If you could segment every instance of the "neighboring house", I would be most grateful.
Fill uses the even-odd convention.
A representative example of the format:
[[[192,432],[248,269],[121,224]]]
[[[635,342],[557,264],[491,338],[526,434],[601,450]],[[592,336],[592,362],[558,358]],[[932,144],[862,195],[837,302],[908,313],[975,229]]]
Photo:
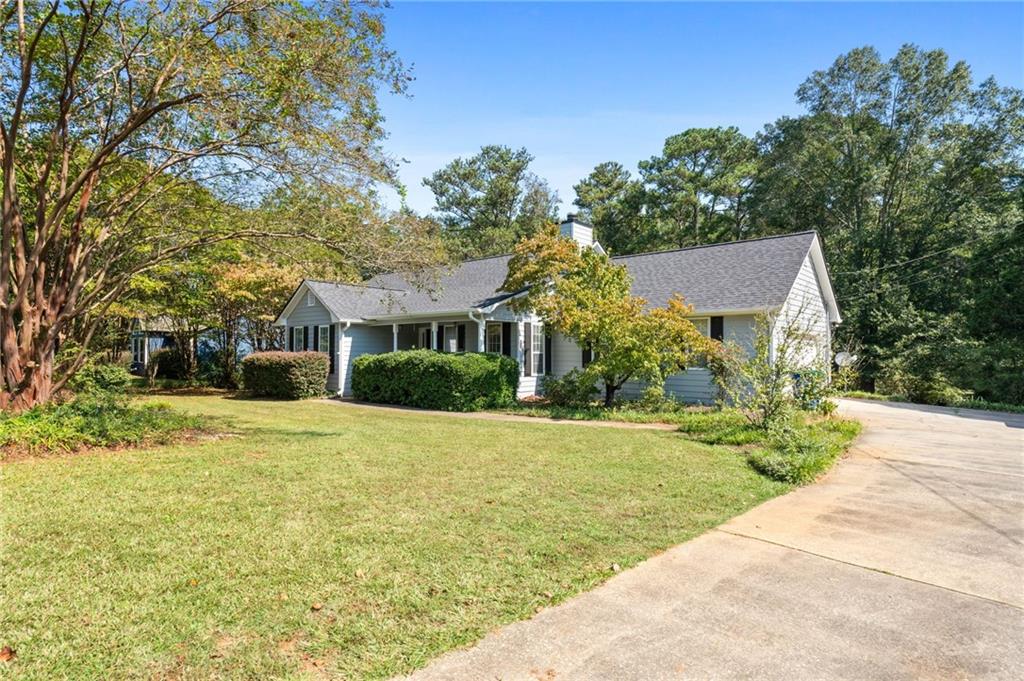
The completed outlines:
[[[304,280],[295,292],[275,323],[286,328],[288,350],[317,350],[330,356],[329,391],[351,395],[352,362],[358,355],[427,347],[443,352],[495,352],[515,357],[521,366],[519,397],[538,394],[542,375],[560,376],[589,362],[588,353],[559,333],[547,334],[536,314],[515,314],[506,304],[517,294],[500,291],[511,255],[505,255],[468,261],[425,278],[393,273],[377,276],[359,285]],[[803,233],[612,258],[617,263],[626,266],[633,280],[633,293],[646,299],[650,306],[664,306],[672,295],[679,292],[694,309],[693,322],[706,335],[752,347],[757,312],[770,311],[783,317],[800,315],[809,351],[828,361],[832,327],[841,321],[817,233]],[[665,381],[666,394],[687,402],[710,402],[716,394],[708,369],[694,367]],[[587,247],[601,248],[593,239],[593,230],[572,215],[561,225],[561,233]],[[643,386],[626,384],[623,396],[638,396]]]
[[[153,353],[160,349],[173,347],[174,343],[170,322],[164,316],[154,318],[137,318],[133,321],[130,341],[132,356],[131,371],[136,374],[143,375]]]

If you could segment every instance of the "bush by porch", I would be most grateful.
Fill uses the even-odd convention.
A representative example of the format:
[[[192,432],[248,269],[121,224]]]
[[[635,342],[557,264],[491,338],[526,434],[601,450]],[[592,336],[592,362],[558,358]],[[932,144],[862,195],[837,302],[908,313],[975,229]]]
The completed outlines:
[[[411,350],[359,357],[353,363],[352,390],[357,400],[451,411],[474,411],[482,409],[507,407],[515,402],[519,376],[518,363],[512,358],[500,355],[481,353],[440,353],[427,350]]]

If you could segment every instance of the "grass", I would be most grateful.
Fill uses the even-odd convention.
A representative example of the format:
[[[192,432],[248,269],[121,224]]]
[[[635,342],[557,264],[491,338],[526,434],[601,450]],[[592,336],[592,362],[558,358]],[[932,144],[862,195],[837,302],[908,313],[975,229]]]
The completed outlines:
[[[627,403],[608,408],[597,405],[566,407],[534,402],[527,402],[499,411],[507,413],[564,420],[619,421],[635,423],[666,423],[679,426],[680,431],[708,444],[723,444],[736,445],[749,444],[757,440],[757,436],[740,413],[734,411],[700,407],[684,407],[660,411],[643,410]]]
[[[521,404],[503,411],[508,413],[568,420],[610,420],[645,423],[667,423],[675,425],[688,437],[704,444],[740,446],[745,447],[750,464],[761,473],[778,480],[794,484],[806,484],[827,471],[860,431],[860,423],[835,417],[825,418],[809,414],[796,414],[792,420],[769,431],[753,427],[739,410],[673,406],[657,411],[643,410],[627,403],[610,408],[594,405],[575,407],[563,407],[534,402]]]
[[[33,458],[3,464],[0,471],[3,501],[0,528],[0,645],[15,648],[18,657],[0,667],[0,675],[12,678],[289,678],[308,670],[344,678],[380,678],[411,671],[447,650],[476,641],[490,630],[594,587],[613,575],[611,565],[630,566],[791,488],[755,473],[737,448],[696,443],[673,432],[585,428],[540,423],[498,422],[376,410],[317,401],[272,402],[213,396],[162,397],[175,408],[224,420],[235,433],[215,441],[67,457]]]
[[[830,469],[836,460],[860,431],[861,427],[858,422],[846,419],[805,417],[804,420],[774,428],[766,436],[765,447],[754,450],[749,454],[748,459],[752,467],[771,478],[793,484],[806,484]]]

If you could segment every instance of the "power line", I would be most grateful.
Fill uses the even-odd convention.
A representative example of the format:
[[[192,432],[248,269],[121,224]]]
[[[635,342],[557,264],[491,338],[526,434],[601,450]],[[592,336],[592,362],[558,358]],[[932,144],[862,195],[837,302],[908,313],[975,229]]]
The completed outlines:
[[[861,272],[869,274],[901,266],[922,260],[960,248],[966,245],[992,237],[997,237],[1005,235],[998,232],[976,237],[947,248],[929,253],[897,263],[893,263],[879,267],[870,266],[853,270],[832,273],[835,275],[855,274]],[[1014,230],[1010,229],[1007,234]]]
[[[948,276],[948,272],[942,271],[928,276],[908,281],[900,281],[898,277],[894,280],[889,280],[886,284],[904,287],[911,287],[944,276]],[[844,305],[862,300],[871,296],[877,289],[873,289],[870,291],[864,292],[841,301]],[[999,253],[988,258],[989,262],[998,260],[1011,254],[1007,252]],[[915,276],[934,268],[936,266],[932,266],[909,274]]]

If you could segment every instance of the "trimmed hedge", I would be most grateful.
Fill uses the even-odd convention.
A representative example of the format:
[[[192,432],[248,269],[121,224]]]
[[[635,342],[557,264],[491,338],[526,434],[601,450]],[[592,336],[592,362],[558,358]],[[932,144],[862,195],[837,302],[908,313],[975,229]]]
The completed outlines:
[[[317,352],[286,352],[277,351],[252,353],[243,359],[242,366],[244,388],[255,395],[289,399],[300,399],[320,396],[325,393],[329,367],[329,358],[326,354]]]
[[[513,358],[495,354],[469,353],[442,353],[430,350],[412,350],[357,357],[353,363],[352,388],[354,396],[360,400],[450,411],[468,411],[509,406],[515,402],[520,368]]]

